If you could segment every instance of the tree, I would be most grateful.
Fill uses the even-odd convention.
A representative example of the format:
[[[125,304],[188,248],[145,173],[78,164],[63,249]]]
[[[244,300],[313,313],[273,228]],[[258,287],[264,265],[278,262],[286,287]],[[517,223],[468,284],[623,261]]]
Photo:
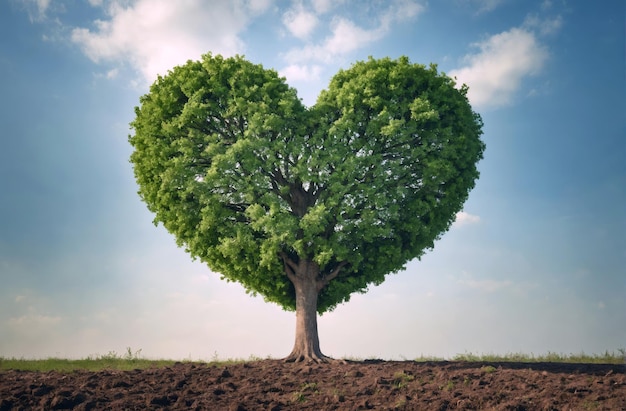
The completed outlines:
[[[228,281],[238,281],[247,290],[296,313],[296,341],[287,361],[328,360],[320,351],[316,315],[331,310],[355,292],[365,292],[370,284],[382,284],[386,274],[400,271],[408,261],[422,256],[451,225],[479,175],[476,165],[483,155],[482,121],[467,102],[467,87],[455,88],[455,82],[435,68],[410,63],[406,56],[393,61],[389,58],[365,60],[337,73],[312,107],[305,107],[295,93],[276,72],[248,62],[241,57],[227,58],[207,54],[199,61],[190,61],[157,79],[135,109],[134,134],[128,138],[135,151],[130,155],[142,200],[155,215],[154,224],[161,223],[194,258],[198,258]]]

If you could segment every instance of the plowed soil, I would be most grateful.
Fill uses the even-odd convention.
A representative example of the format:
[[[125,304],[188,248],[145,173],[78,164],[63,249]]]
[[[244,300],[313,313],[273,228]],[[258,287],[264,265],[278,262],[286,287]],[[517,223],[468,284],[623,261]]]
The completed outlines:
[[[178,363],[171,367],[129,371],[67,372],[0,371],[0,410],[137,410],[141,409],[188,410],[429,410],[626,410],[626,377],[623,365],[542,363],[417,362],[405,361],[373,361],[323,364],[288,364],[278,360],[263,360],[224,366],[194,363]]]

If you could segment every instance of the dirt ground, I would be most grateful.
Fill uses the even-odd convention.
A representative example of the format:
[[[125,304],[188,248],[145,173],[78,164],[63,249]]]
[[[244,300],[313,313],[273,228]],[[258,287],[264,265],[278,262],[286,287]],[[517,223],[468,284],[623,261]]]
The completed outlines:
[[[263,360],[224,366],[190,363],[178,363],[171,367],[128,371],[72,372],[68,373],[50,372],[0,371],[0,410],[46,410],[63,409],[86,410],[137,410],[142,409],[189,410],[433,410],[626,410],[626,377],[624,365],[541,363],[503,363],[382,361],[374,360],[341,364],[287,364],[277,360]]]

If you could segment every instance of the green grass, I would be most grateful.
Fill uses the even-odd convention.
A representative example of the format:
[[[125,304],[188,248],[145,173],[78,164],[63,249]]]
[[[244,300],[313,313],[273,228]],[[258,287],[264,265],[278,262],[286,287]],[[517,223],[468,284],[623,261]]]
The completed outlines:
[[[36,359],[22,359],[0,357],[0,371],[11,370],[37,371],[42,372],[52,371],[69,372],[78,370],[95,371],[106,370],[130,370],[172,366],[178,361],[161,359],[157,360],[142,358],[140,350],[134,352],[128,347],[127,352],[121,355],[113,351],[103,355],[91,356],[84,359],[66,359],[58,358]],[[539,355],[519,353],[513,353],[502,355],[484,354],[478,355],[471,353],[458,354],[449,360],[441,357],[421,356],[414,360],[418,362],[450,361],[487,362],[491,363],[506,362],[520,362],[531,363],[544,362],[602,364],[626,364],[626,349],[619,349],[615,352],[606,351],[601,354],[571,354],[567,355],[554,353]],[[252,356],[247,359],[219,359],[216,352],[210,361],[195,361],[203,364],[221,366],[251,361],[259,361],[263,358]],[[192,362],[190,359],[184,362]]]
[[[156,360],[143,358],[141,356],[141,349],[133,352],[129,346],[125,354],[121,355],[112,350],[105,355],[90,356],[84,359],[77,359],[49,358],[43,359],[5,358],[0,356],[0,371],[11,370],[16,370],[46,372],[50,371],[69,372],[81,370],[88,371],[115,370],[126,371],[138,369],[157,368],[161,368],[171,366],[181,361],[160,359]],[[210,365],[222,366],[232,364],[259,360],[260,358],[252,356],[247,360],[241,359],[232,359],[220,360],[215,353],[210,361],[196,361],[186,360],[182,362],[195,362]]]
[[[503,355],[499,355],[487,354],[477,355],[470,353],[458,354],[451,359],[454,361],[482,362],[522,362],[535,363],[539,362],[572,363],[599,364],[624,364],[626,360],[626,350],[618,348],[617,352],[609,352],[608,350],[601,354],[587,354],[583,353],[566,355],[557,353],[548,352],[547,354],[539,355],[519,353],[511,353]]]
[[[11,370],[38,371],[42,372],[51,371],[69,372],[78,370],[97,371],[105,369],[120,370],[124,370],[143,369],[153,367],[164,367],[172,365],[177,361],[170,360],[151,360],[140,357],[141,350],[134,352],[128,347],[126,354],[120,355],[113,351],[103,355],[95,356],[90,356],[84,359],[78,359],[74,360],[70,359],[55,358],[39,359],[21,359],[0,357],[0,371],[5,370]]]

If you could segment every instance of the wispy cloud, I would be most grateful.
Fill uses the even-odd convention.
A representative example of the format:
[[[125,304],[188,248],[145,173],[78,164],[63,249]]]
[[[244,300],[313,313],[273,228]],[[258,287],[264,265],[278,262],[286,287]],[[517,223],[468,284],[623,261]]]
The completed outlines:
[[[471,7],[475,10],[475,14],[479,14],[491,12],[507,0],[461,0],[465,3],[468,3],[470,7]]]
[[[536,14],[528,15],[524,21],[523,27],[530,30],[536,31],[542,35],[548,35],[553,34],[557,32],[562,28],[563,24],[563,20],[560,15],[553,18],[543,18]]]
[[[550,0],[544,0],[541,5],[541,9],[545,11],[551,9],[553,5],[553,2]]]
[[[345,0],[311,0],[312,5],[316,13],[321,14],[323,14],[329,11],[332,7],[338,5],[336,4],[341,3]]]
[[[385,36],[396,22],[407,21],[414,18],[425,10],[425,6],[421,2],[410,0],[397,0],[385,4],[386,8],[379,11],[378,25],[367,28],[357,24],[352,20],[343,16],[335,16],[330,22],[330,33],[321,42],[305,44],[305,46],[289,50],[283,57],[291,65],[297,65],[301,66],[312,61],[318,64],[327,64],[333,62],[337,58],[364,47]],[[316,10],[328,11],[326,3],[317,1]]]
[[[467,55],[463,58],[464,66],[449,73],[452,77],[456,77],[459,84],[466,83],[469,87],[468,97],[474,106],[481,107],[494,107],[506,105],[510,103],[526,77],[537,73],[542,69],[549,55],[545,47],[540,44],[532,31],[521,28],[515,28],[492,36],[484,41],[474,44],[473,47],[479,49],[476,53]]]
[[[174,2],[167,0],[140,0],[130,3],[120,0],[116,0],[105,4],[108,19],[93,22],[95,28],[75,28],[72,32],[72,40],[79,45],[87,56],[95,62],[107,61],[117,65],[128,64],[141,73],[148,82],[154,81],[158,74],[163,74],[176,65],[183,64],[189,59],[197,59],[209,50],[217,54],[232,55],[244,52],[244,45],[238,35],[245,27],[250,17],[255,13],[263,12],[269,3],[265,2],[232,2],[224,0],[212,1],[210,8],[202,0],[190,0],[183,2]]]
[[[268,10],[272,4],[274,0],[249,0],[245,3],[249,11],[253,14],[261,14]]]
[[[460,211],[462,212],[457,213],[455,222],[453,223],[453,227],[458,227],[466,225],[478,223],[480,221],[480,217],[476,215],[473,215],[464,211]]]
[[[407,21],[412,19],[425,11],[426,7],[423,3],[412,0],[398,0],[389,3],[389,8],[382,13],[381,24],[385,31],[390,30],[393,23],[398,22]]]
[[[381,37],[384,33],[380,27],[369,30],[360,27],[348,19],[342,18],[336,18],[332,23],[331,34],[320,44],[315,45],[310,44],[300,48],[296,48],[292,49],[285,54],[285,60],[292,64],[300,64],[311,61],[326,63],[332,62],[335,57],[339,55],[345,54],[364,46]]]
[[[43,21],[46,17],[46,13],[50,6],[52,0],[18,0],[18,2],[25,8],[29,15],[30,21]]]

